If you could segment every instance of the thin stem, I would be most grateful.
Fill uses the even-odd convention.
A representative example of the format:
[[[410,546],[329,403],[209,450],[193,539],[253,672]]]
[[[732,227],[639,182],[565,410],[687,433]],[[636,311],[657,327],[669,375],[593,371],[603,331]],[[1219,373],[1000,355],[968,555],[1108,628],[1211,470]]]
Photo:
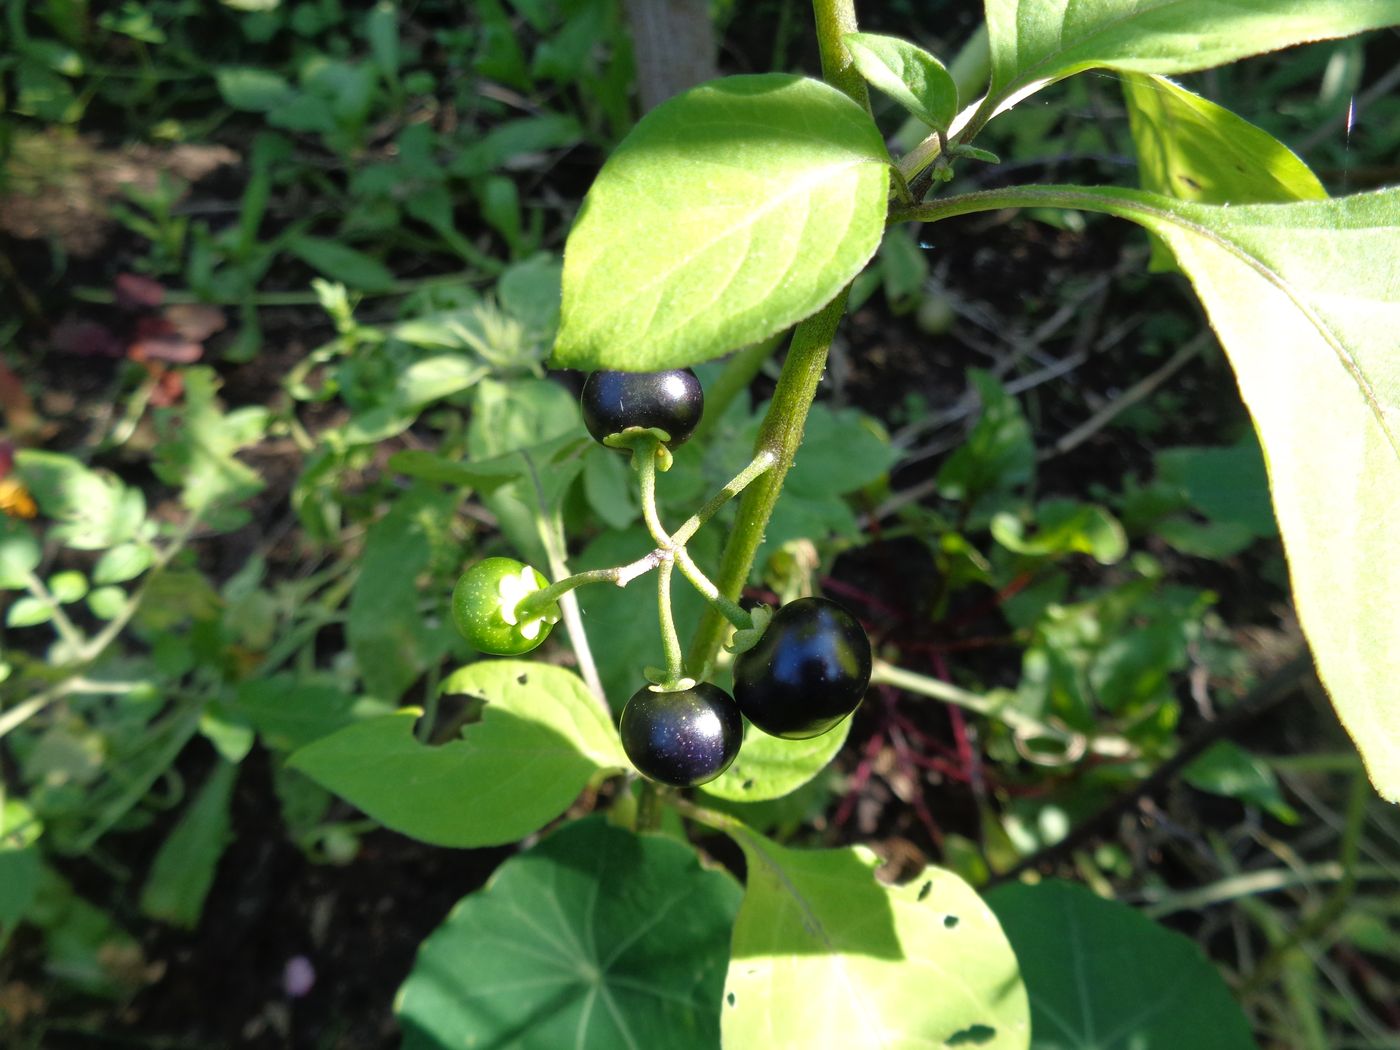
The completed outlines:
[[[754,626],[751,616],[741,607],[721,594],[715,585],[693,560],[684,546],[674,550],[676,563],[682,574],[702,596],[716,608],[733,625],[739,629],[750,629]]]
[[[830,304],[797,326],[778,383],[756,440],[755,464],[767,453],[774,461],[744,491],[734,528],[726,544],[716,582],[719,592],[731,600],[737,599],[750,572],[783,483],[800,446],[807,415],[824,372],[828,351],[847,302],[848,289],[844,289]],[[705,614],[690,647],[691,666],[702,671],[713,663],[722,643],[727,625],[723,616],[712,606]]]
[[[674,558],[667,557],[658,568],[658,602],[660,627],[666,662],[667,687],[673,686],[685,676],[684,659],[680,640],[676,629],[671,601],[671,583]]]
[[[567,548],[560,512],[557,507],[548,509],[543,487],[533,460],[528,451],[522,450],[520,454],[530,476],[538,510],[537,523],[538,533],[548,559],[550,574],[555,577],[568,577]],[[565,592],[559,602],[562,616],[578,665],[579,672],[598,706],[599,712],[611,721],[612,715],[596,664],[593,658],[576,596]]]
[[[24,575],[26,588],[34,598],[49,608],[51,620],[59,636],[73,653],[80,653],[86,643],[86,637],[69,618],[59,602],[35,573],[27,570]]]
[[[670,537],[672,544],[678,546],[684,544],[726,504],[777,462],[777,457],[771,450],[762,450],[747,466],[708,501]]]
[[[636,813],[635,828],[637,832],[652,832],[659,829],[662,815],[660,804],[660,790],[656,784],[643,779]]]
[[[633,450],[633,462],[639,472],[639,490],[641,507],[647,528],[655,542],[662,548],[671,547],[672,540],[663,527],[657,511],[655,486],[657,457],[660,450],[660,441],[653,438],[636,445]]]
[[[585,571],[568,576],[540,590],[531,593],[521,600],[517,608],[517,615],[523,619],[528,619],[572,591],[583,586],[596,583],[612,583],[623,588],[635,579],[660,565],[665,554],[659,547],[639,559],[621,566]]]

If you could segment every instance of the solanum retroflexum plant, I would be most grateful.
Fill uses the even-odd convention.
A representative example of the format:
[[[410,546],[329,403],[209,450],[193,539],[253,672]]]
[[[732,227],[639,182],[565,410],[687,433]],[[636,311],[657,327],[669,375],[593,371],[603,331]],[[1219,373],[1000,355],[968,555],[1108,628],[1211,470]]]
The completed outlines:
[[[556,365],[584,370],[680,370],[794,330],[750,464],[673,532],[659,518],[653,491],[672,430],[647,422],[627,441],[652,548],[627,565],[567,576],[523,598],[515,615],[529,617],[583,583],[626,584],[655,569],[665,661],[629,703],[621,734],[579,686],[570,692],[522,662],[504,662],[481,724],[451,743],[467,761],[519,733],[536,765],[568,764],[570,787],[635,766],[666,784],[695,783],[684,749],[656,743],[650,729],[666,725],[666,697],[709,695],[721,647],[734,631],[736,704],[756,698],[754,719],[793,736],[820,724],[787,687],[778,688],[764,652],[794,645],[783,621],[804,622],[812,606],[795,602],[768,623],[737,605],[802,437],[851,280],[872,260],[889,225],[1018,207],[1081,209],[1126,218],[1152,231],[1195,286],[1228,354],[1264,444],[1299,610],[1325,680],[1384,793],[1400,798],[1400,750],[1385,709],[1400,674],[1400,623],[1391,613],[1400,585],[1400,553],[1379,523],[1400,519],[1400,403],[1390,343],[1400,323],[1400,190],[1320,200],[1288,151],[1164,78],[1279,48],[1400,22],[1400,0],[1183,1],[1163,7],[1122,0],[1067,6],[1042,0],[988,0],[984,69],[954,85],[945,65],[907,42],[855,34],[851,3],[815,3],[824,81],[783,73],[724,78],[675,97],[642,118],[602,169],[567,241]],[[443,960],[425,958],[403,1012],[410,1029],[451,1000],[463,1016],[431,1030],[506,1042],[527,1031],[593,1046],[649,1042],[701,1047],[770,1045],[776,1029],[789,1045],[869,1045],[893,1047],[956,1045],[1022,1050],[1033,1044],[1025,982],[1050,972],[1037,994],[1041,1031],[1089,1042],[1106,1030],[1160,1045],[1182,1045],[1179,1031],[1220,1033],[1220,1047],[1248,1047],[1247,1025],[1217,974],[1208,1020],[1169,1002],[1149,1013],[1092,985],[1067,988],[1074,1002],[1058,1002],[1053,961],[1084,932],[1058,896],[1030,886],[1004,905],[1019,928],[1025,978],[989,906],[955,876],[932,868],[895,888],[877,882],[869,850],[788,849],[706,804],[705,799],[768,801],[803,782],[758,796],[771,765],[807,742],[749,732],[732,767],[691,798],[645,786],[634,820],[619,806],[617,822],[655,829],[658,804],[733,839],[747,859],[743,905],[716,889],[708,910],[669,920],[664,893],[610,927],[595,918],[632,904],[615,886],[651,890],[650,872],[683,878],[669,836],[623,837],[580,822],[507,863],[496,885],[518,887],[514,901],[485,894],[460,910],[460,940],[471,953],[502,912],[530,914],[541,886],[558,885],[546,944],[512,962],[513,988],[546,987],[539,1000],[523,993],[508,1018],[476,983],[442,996]],[[958,164],[995,160],[972,143],[987,125],[1029,95],[1089,68],[1108,68],[1125,81],[1146,188],[1032,186],[937,198]],[[1138,932],[1094,919],[1094,950],[1126,960],[1136,989],[1172,985],[1168,953],[1137,963]],[[904,156],[892,157],[867,105],[866,78],[927,126],[927,136]],[[706,963],[729,963],[724,990],[696,980],[701,965],[667,977],[667,935],[708,931]],[[740,501],[715,573],[703,573],[685,549],[695,532],[736,495]],[[686,650],[669,611],[672,579],[678,569],[710,606]],[[841,703],[820,717],[840,723],[859,700],[870,654],[836,631],[858,658],[817,680],[839,682]],[[449,840],[462,845],[501,841],[485,807],[463,806]],[[958,700],[1015,730],[1045,728],[1030,713]],[[451,759],[400,736],[395,753],[406,765]],[[635,424],[626,418],[603,425],[602,441]],[[918,676],[877,665],[885,684]],[[1186,200],[1173,196],[1189,186],[1221,188]],[[550,968],[558,951],[570,955],[566,977]],[[617,948],[594,953],[601,930]],[[592,1008],[606,991],[617,1011]],[[1191,150],[1172,137],[1189,125]]]

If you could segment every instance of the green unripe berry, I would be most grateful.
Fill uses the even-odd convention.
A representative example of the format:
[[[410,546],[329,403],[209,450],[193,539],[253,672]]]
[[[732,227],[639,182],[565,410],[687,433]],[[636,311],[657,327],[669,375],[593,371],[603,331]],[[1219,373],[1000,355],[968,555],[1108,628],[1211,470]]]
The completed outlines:
[[[538,571],[513,558],[491,557],[475,564],[460,577],[454,589],[452,599],[452,615],[457,628],[466,640],[481,652],[503,656],[524,654],[541,645],[560,616],[559,605],[555,602],[527,617],[518,615],[518,607],[525,596],[547,587],[548,581]]]

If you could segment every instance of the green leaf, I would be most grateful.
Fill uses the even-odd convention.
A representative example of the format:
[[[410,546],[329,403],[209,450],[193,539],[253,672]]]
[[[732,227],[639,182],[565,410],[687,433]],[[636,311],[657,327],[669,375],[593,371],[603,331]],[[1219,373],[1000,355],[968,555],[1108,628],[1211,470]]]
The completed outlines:
[[[153,862],[140,898],[140,908],[145,915],[187,929],[197,927],[220,858],[227,844],[232,841],[230,805],[239,766],[220,760],[209,775],[200,791],[162,845]]]
[[[1224,108],[1158,75],[1124,73],[1121,78],[1139,164],[1139,180],[1143,189],[1182,199],[1221,204],[1263,203],[1326,198],[1326,190],[1304,162],[1271,135]],[[1153,271],[1175,269],[1159,242],[1154,241]]]
[[[418,489],[398,498],[385,516],[371,526],[360,560],[360,572],[351,595],[346,628],[349,645],[368,691],[378,698],[395,702],[432,661],[440,658],[446,647],[445,631],[430,632],[420,607],[421,595],[416,578],[431,564],[434,537],[443,533],[457,500],[444,494]]]
[[[42,556],[39,544],[30,528],[25,523],[0,513],[0,588],[11,589],[24,589],[29,576],[40,563]]]
[[[887,437],[869,417],[854,409],[834,410],[819,403],[812,406],[804,431],[802,443],[784,486],[794,494],[815,498],[850,493],[879,479],[899,458],[898,452],[892,448]],[[755,421],[762,417],[755,412]]]
[[[7,626],[18,628],[38,626],[49,622],[54,614],[52,604],[35,596],[24,595],[16,598],[6,611],[5,622]]]
[[[132,539],[145,518],[146,501],[140,490],[126,486],[117,478],[91,470],[66,455],[24,448],[15,454],[15,472],[34,497],[44,515],[57,523],[48,534],[71,548],[83,550],[101,550]]]
[[[1184,769],[1182,779],[1197,789],[1257,805],[1284,823],[1295,824],[1299,819],[1297,812],[1283,800],[1275,774],[1268,764],[1227,739],[1213,745]]]
[[[1156,455],[1157,477],[1161,482],[1178,487],[1188,501],[1214,522],[1242,526],[1254,536],[1272,536],[1277,534],[1278,528],[1269,499],[1268,473],[1260,445],[1252,432],[1234,446],[1219,448],[1196,448],[1186,447],[1163,450]]]
[[[1255,1044],[1247,1022],[1217,970],[1203,957],[1194,941],[1159,926],[1123,904],[1099,898],[1085,888],[1056,880],[1033,885],[1007,884],[992,891],[987,897],[1016,953],[1031,1000],[1033,1050],[1148,1050],[1189,1047],[1193,1050],[1253,1050]]]
[[[780,798],[795,791],[819,775],[840,751],[849,734],[852,719],[847,719],[831,731],[816,737],[799,740],[787,740],[749,729],[739,755],[723,775],[703,787],[706,794],[737,802],[758,802]]]
[[[946,132],[958,109],[958,88],[942,63],[922,48],[900,38],[867,33],[848,33],[842,39],[859,73],[873,86],[896,101],[910,113],[932,127]]]
[[[1394,333],[1400,329],[1400,188],[1331,200],[1225,207],[1184,202],[1123,188],[1039,187],[1002,194],[1001,200],[1105,212],[1139,223],[1164,239],[1194,286],[1229,358],[1262,444],[1300,621],[1339,716],[1360,750],[1374,784],[1383,796],[1400,802],[1400,739],[1391,698],[1400,675],[1400,619],[1394,615],[1395,594],[1400,594],[1400,547],[1394,541],[1392,524],[1400,518],[1400,356],[1394,352]]]
[[[282,751],[295,750],[341,729],[364,717],[390,715],[390,710],[379,702],[349,695],[332,680],[308,679],[303,675],[282,674],[243,682],[238,688],[236,712],[252,723],[268,747]]]
[[[516,841],[560,815],[595,774],[628,768],[613,722],[576,676],[562,668],[524,661],[494,660],[471,663],[449,677],[440,688],[444,695],[465,694],[486,700],[481,722],[467,726],[462,738],[434,748],[419,744],[412,732],[421,711],[410,709],[353,724],[294,753],[288,763],[392,829],[433,844],[463,847],[503,844]]]
[[[884,232],[889,158],[878,129],[860,106],[828,84],[784,74],[720,78],[657,106],[639,122],[606,163],[589,192],[565,248],[562,327],[554,351],[560,368],[652,370],[692,365],[765,338],[816,312],[834,297],[871,259]]]
[[[47,582],[48,589],[53,597],[61,604],[70,604],[81,600],[88,593],[89,587],[87,578],[80,571],[68,570],[52,575]]]
[[[625,459],[616,452],[595,444],[585,452],[583,474],[584,491],[590,507],[605,524],[614,529],[624,529],[639,519],[640,509],[632,488],[632,473]]]
[[[1128,72],[1167,74],[1191,72],[1223,65],[1249,56],[1318,40],[1342,37],[1400,23],[1400,0],[1266,0],[1234,0],[1226,5],[1214,0],[1098,0],[1094,4],[1047,3],[1042,0],[985,0],[986,18],[990,40],[992,81],[987,104],[999,111],[1047,84],[1097,66]]]
[[[0,805],[0,951],[4,947],[19,921],[24,918],[37,892],[41,870],[40,851],[35,845],[42,829],[29,807],[17,799],[7,798]]]
[[[392,287],[394,280],[392,273],[379,261],[338,241],[302,234],[287,239],[283,244],[286,249],[326,277],[364,291],[382,291]]]
[[[414,968],[395,1000],[406,1050],[437,1050],[446,1046],[516,1047],[525,1050],[652,1048],[671,1050],[711,1050],[718,1045],[720,1000],[728,940],[740,893],[728,875],[701,868],[693,849],[664,836],[636,836],[593,817],[561,829],[500,867],[485,888],[464,898],[421,947]]]
[[[1017,402],[991,373],[971,368],[968,375],[982,402],[981,415],[965,443],[952,453],[940,470],[937,479],[939,492],[944,498],[971,501],[986,493],[1013,488],[1030,480],[1034,472],[1035,452],[1029,425]]]
[[[430,356],[414,362],[398,373],[384,401],[367,411],[355,415],[344,431],[345,441],[356,444],[374,443],[397,435],[411,425],[421,411],[430,404],[468,389],[490,373],[490,367],[458,352]]]
[[[246,512],[230,507],[257,494],[266,484],[256,472],[235,457],[236,452],[262,438],[268,422],[268,410],[259,406],[245,406],[224,414],[220,409],[215,396],[220,383],[211,367],[184,369],[185,395],[183,405],[156,412],[156,429],[161,439],[156,450],[155,470],[168,483],[182,486],[182,502],[190,509],[209,517],[212,510],[219,525],[232,527],[246,520]]]
[[[1004,547],[1016,553],[1031,556],[1050,556],[1075,552],[1089,555],[1102,564],[1111,565],[1121,560],[1127,552],[1127,538],[1122,526],[1106,509],[1097,505],[1057,499],[1044,501],[1035,508],[1036,533],[1031,537],[1025,537],[1025,523],[1014,514],[1000,513],[993,517],[990,528],[993,538]]]
[[[154,555],[149,547],[138,543],[124,543],[105,552],[93,569],[92,582],[99,585],[106,585],[130,581],[141,575],[153,562]]]
[[[237,67],[222,67],[215,70],[216,85],[225,103],[235,109],[249,112],[266,113],[287,104],[296,94],[290,84],[280,75],[269,70]]]
[[[1322,199],[1328,196],[1320,181],[1300,158],[1271,135],[1237,115],[1163,77],[1144,74],[1124,73],[1121,78],[1139,163],[1139,175],[1143,189],[1180,199],[1214,203],[1260,203]]]
[[[1029,1020],[1026,996],[1013,954],[992,913],[969,886],[950,872],[930,867],[906,885],[886,886],[874,877],[879,860],[869,849],[794,850],[780,847],[738,824],[730,832],[744,852],[747,864],[747,888],[735,927],[723,1011],[723,1039],[725,1046],[859,1047],[910,1048],[974,1046],[990,1050],[1020,1050],[1027,1045]]]

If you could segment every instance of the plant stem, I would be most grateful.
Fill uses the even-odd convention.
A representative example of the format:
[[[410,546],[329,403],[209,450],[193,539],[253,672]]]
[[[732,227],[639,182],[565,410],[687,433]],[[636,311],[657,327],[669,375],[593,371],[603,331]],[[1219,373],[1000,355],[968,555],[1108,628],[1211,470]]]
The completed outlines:
[[[26,588],[34,598],[48,607],[52,624],[64,644],[75,654],[80,653],[86,643],[86,638],[66,614],[57,598],[51,593],[40,578],[30,570],[24,573]]]
[[[633,462],[639,474],[639,490],[641,507],[645,523],[654,541],[662,548],[669,548],[673,541],[666,532],[658,516],[655,489],[657,456],[660,451],[660,442],[653,438],[636,446],[633,450]]]
[[[581,586],[597,583],[612,583],[623,588],[635,579],[659,566],[664,556],[662,549],[656,549],[639,559],[625,565],[586,571],[571,575],[530,594],[521,600],[517,608],[517,615],[524,620],[536,615],[566,594]]]
[[[848,292],[847,288],[822,310],[797,326],[776,389],[757,438],[755,463],[767,453],[774,461],[744,492],[734,529],[726,544],[716,582],[719,593],[732,600],[737,599],[749,574],[786,476],[801,442],[806,419],[824,371],[830,345],[845,308]],[[690,648],[690,665],[701,673],[712,664],[724,639],[726,621],[713,606],[705,613]]]
[[[771,451],[766,449],[758,453],[750,463],[707,502],[671,536],[672,545],[683,545],[728,502],[746,488],[763,473],[777,462],[777,456]]]
[[[671,583],[674,559],[667,556],[658,567],[658,611],[662,640],[666,661],[666,688],[674,687],[685,675],[684,659],[680,640],[676,629],[671,601]]]
[[[741,607],[721,594],[718,589],[693,560],[684,547],[675,548],[674,555],[677,566],[683,575],[707,601],[719,611],[731,624],[740,629],[752,629],[753,621],[749,614]]]
[[[639,832],[651,832],[659,829],[661,820],[660,791],[655,783],[643,779],[636,815],[635,829]]]
[[[858,30],[853,0],[813,0],[813,9],[821,59],[823,79],[843,92],[870,112],[867,87],[864,79],[855,68],[852,59],[843,42],[843,36]]]

